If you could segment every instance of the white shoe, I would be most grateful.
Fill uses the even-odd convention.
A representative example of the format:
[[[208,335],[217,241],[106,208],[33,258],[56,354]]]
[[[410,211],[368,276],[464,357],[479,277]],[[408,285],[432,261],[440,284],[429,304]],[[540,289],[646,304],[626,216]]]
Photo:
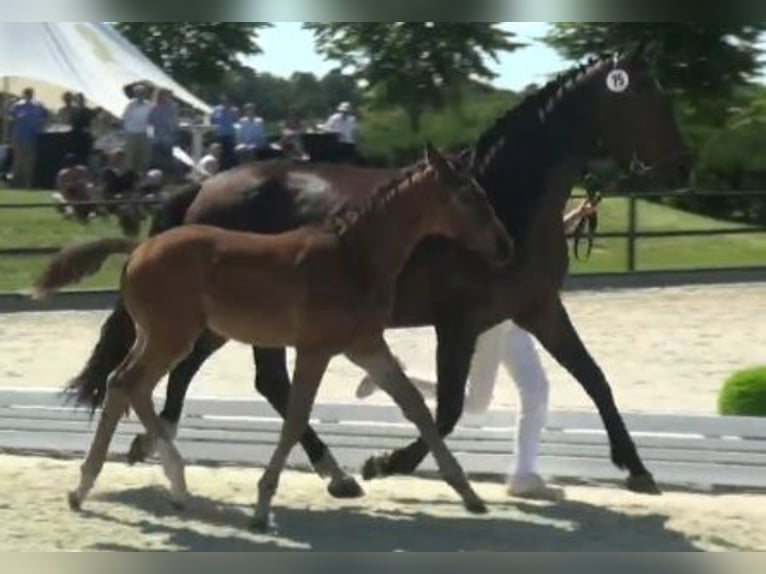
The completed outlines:
[[[518,475],[514,477],[508,487],[507,491],[508,495],[517,498],[557,502],[562,501],[565,497],[563,488],[548,486],[545,482],[538,474],[527,474],[525,475]]]

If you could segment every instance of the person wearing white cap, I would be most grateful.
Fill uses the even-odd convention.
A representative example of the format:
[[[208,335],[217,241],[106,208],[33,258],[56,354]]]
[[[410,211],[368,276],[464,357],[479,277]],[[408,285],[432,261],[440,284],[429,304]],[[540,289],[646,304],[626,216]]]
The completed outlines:
[[[356,141],[357,121],[349,102],[342,102],[338,107],[336,112],[327,121],[323,127],[324,131],[338,134],[339,148],[342,161],[353,162],[356,157]]]

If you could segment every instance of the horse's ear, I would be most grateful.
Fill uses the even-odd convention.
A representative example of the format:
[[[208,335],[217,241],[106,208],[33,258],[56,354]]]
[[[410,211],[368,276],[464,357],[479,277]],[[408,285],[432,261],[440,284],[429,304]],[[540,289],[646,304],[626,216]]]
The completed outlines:
[[[639,61],[650,62],[657,52],[659,47],[659,42],[655,40],[650,41],[641,41],[629,52],[629,59],[632,61]]]
[[[454,175],[454,173],[450,165],[440,152],[436,149],[430,141],[428,141],[425,148],[425,157],[426,161],[437,173],[439,177],[448,177]]]

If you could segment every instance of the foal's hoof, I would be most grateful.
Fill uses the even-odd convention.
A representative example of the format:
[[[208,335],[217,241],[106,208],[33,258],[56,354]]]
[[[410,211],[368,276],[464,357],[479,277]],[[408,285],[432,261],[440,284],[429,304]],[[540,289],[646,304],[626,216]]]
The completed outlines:
[[[68,493],[67,499],[71,511],[76,512],[80,512],[82,507],[82,502],[80,498],[76,492],[72,491]]]
[[[335,481],[331,481],[328,486],[328,492],[333,498],[340,499],[354,499],[363,497],[365,494],[362,488],[354,478],[347,476],[342,479]]]
[[[133,440],[127,454],[127,461],[130,466],[145,462],[152,453],[152,449],[148,435],[137,435]]]
[[[653,495],[661,495],[662,492],[656,483],[653,477],[650,473],[639,475],[629,476],[626,481],[626,486],[628,490],[637,493]]]

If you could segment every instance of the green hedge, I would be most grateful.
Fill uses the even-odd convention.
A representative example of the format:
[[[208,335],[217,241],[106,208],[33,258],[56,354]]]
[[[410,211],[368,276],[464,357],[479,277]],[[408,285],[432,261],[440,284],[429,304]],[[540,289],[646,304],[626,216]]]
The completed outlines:
[[[719,397],[719,411],[721,415],[730,416],[749,416],[766,417],[766,366],[759,366],[734,373],[725,383]]]

